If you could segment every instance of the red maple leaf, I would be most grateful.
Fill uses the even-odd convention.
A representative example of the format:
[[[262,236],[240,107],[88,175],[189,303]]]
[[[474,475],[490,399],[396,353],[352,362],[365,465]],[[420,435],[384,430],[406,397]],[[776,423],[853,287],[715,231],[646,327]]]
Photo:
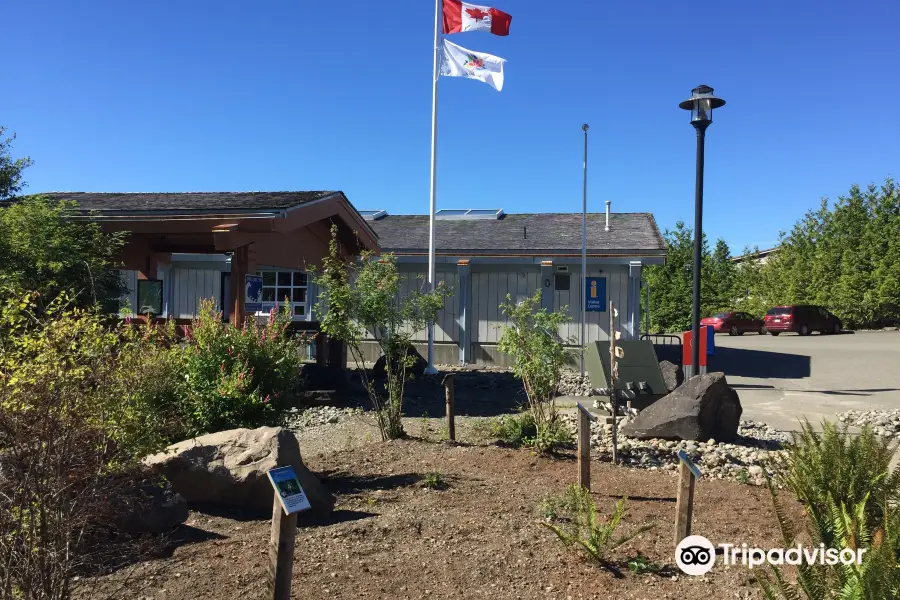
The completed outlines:
[[[482,20],[488,17],[489,13],[484,11],[479,8],[467,8],[466,11],[469,17],[477,21]]]

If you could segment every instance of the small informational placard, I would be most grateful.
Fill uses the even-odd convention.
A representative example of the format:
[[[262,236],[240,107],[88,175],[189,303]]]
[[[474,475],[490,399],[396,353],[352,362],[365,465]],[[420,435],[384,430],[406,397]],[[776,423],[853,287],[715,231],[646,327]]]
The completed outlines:
[[[262,275],[253,275],[247,274],[245,277],[245,311],[254,313],[262,310]]]
[[[697,466],[693,462],[683,449],[678,451],[678,456],[681,461],[687,466],[696,478],[701,478],[701,472]]]
[[[585,310],[589,312],[605,312],[606,308],[606,277],[585,277]]]
[[[286,514],[298,513],[310,509],[311,506],[298,480],[293,467],[288,466],[286,467],[281,467],[268,471],[268,475],[277,496]]]

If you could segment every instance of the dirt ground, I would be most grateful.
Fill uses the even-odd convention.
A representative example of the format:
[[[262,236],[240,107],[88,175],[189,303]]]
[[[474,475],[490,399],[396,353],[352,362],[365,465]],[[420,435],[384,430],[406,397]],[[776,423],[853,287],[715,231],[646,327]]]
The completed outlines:
[[[593,495],[600,510],[608,515],[618,497],[629,496],[625,527],[651,522],[657,525],[611,555],[623,566],[620,579],[564,548],[550,531],[540,525],[536,507],[547,493],[558,493],[575,478],[576,465],[571,452],[553,458],[485,443],[453,444],[413,439],[390,442],[359,440],[321,453],[307,452],[305,461],[337,495],[337,510],[327,522],[316,522],[301,518],[296,539],[292,597],[308,599],[373,598],[573,598],[689,599],[762,597],[747,567],[715,567],[706,577],[686,577],[675,567],[672,547],[676,479],[667,473],[630,469],[592,462]],[[177,532],[166,555],[88,584],[89,596],[160,600],[217,599],[251,600],[265,597],[267,553],[271,525],[264,516],[217,512],[192,512],[186,525]],[[721,481],[699,480],[696,490],[693,531],[714,541],[765,547],[781,546],[767,489]],[[661,574],[632,574],[623,563],[639,553],[665,568]],[[424,473],[437,470],[449,484],[443,491],[422,487]],[[475,441],[480,428],[472,420],[462,428],[461,439]],[[417,419],[407,419],[407,431],[418,436]],[[315,438],[300,439],[307,451]],[[422,420],[422,434],[435,430]],[[128,578],[129,588],[115,590]]]

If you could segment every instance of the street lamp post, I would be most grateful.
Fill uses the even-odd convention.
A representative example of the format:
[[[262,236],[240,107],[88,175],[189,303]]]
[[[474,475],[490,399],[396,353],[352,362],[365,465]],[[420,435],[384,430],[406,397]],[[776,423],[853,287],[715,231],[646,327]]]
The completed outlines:
[[[691,111],[691,123],[697,132],[697,148],[695,194],[695,212],[693,266],[692,346],[692,374],[699,374],[700,338],[700,317],[702,250],[702,219],[705,129],[712,123],[712,110],[725,105],[725,101],[713,95],[713,88],[706,85],[700,85],[692,90],[692,97],[680,103],[679,108]]]

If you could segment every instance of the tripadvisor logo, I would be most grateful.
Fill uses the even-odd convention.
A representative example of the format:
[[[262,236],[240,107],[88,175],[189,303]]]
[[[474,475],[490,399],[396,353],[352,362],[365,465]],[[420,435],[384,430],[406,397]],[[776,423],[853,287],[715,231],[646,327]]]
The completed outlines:
[[[866,549],[845,549],[826,548],[823,543],[816,547],[804,547],[799,544],[789,548],[775,548],[767,550],[751,547],[746,544],[718,544],[724,565],[745,565],[751,569],[765,564],[774,565],[838,565],[861,565]],[[686,574],[696,576],[702,575],[710,571],[715,564],[716,548],[707,538],[697,535],[691,535],[682,540],[676,548],[676,564]]]

